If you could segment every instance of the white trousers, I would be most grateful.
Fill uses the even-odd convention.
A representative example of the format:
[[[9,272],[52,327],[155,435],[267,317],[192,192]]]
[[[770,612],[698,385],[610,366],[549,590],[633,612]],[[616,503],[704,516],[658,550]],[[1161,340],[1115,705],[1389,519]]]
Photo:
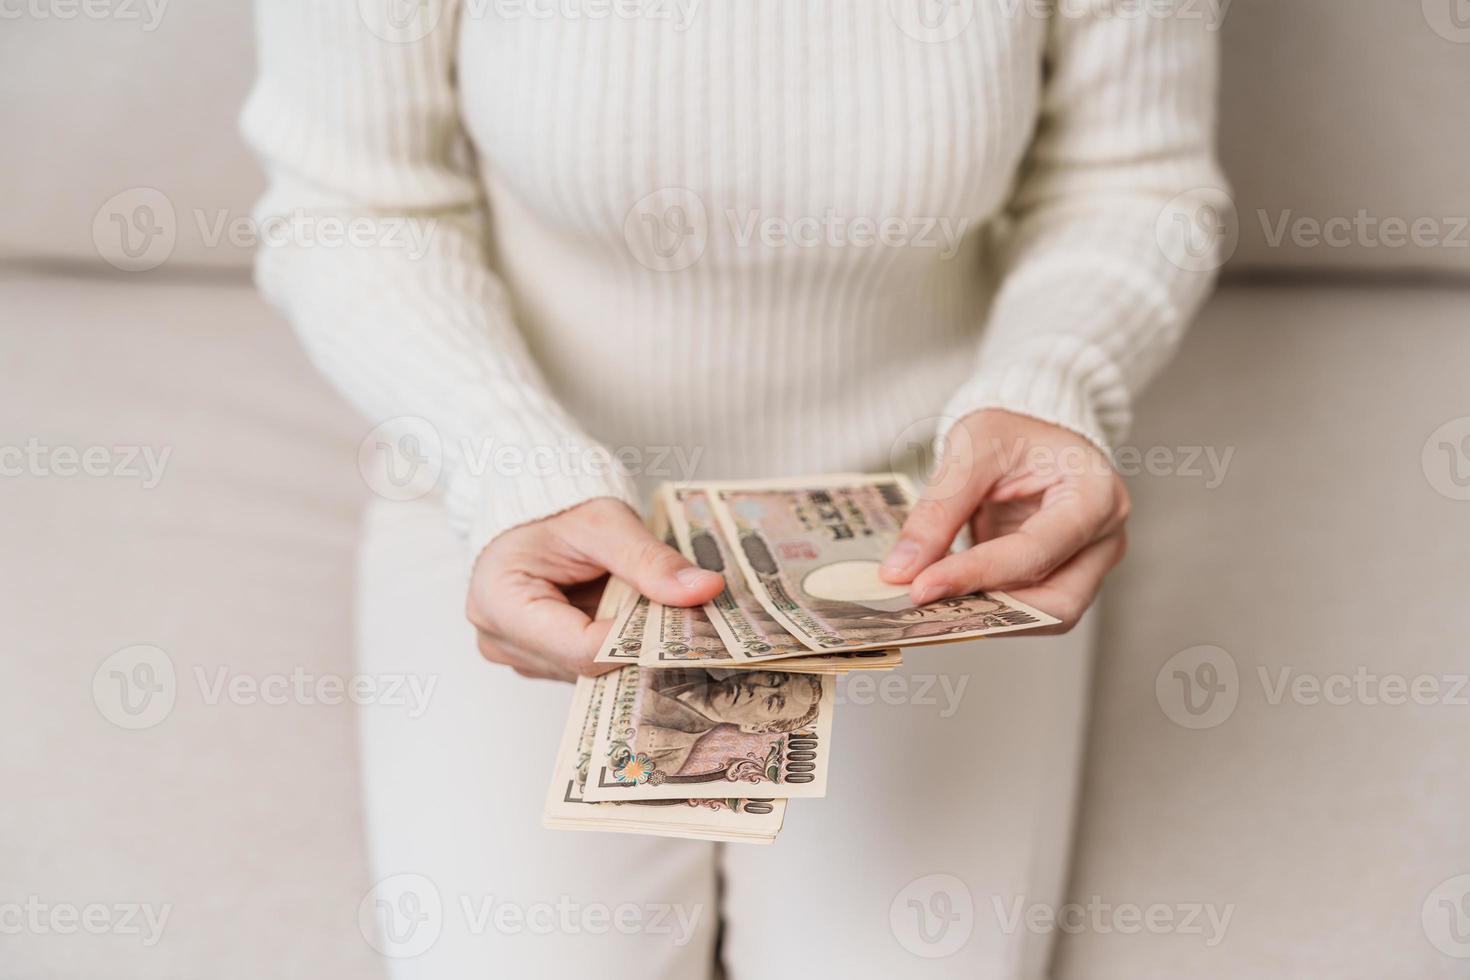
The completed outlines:
[[[840,683],[828,797],[794,802],[775,845],[722,845],[650,837],[543,830],[538,821],[571,691],[569,685],[529,680],[480,660],[463,613],[467,564],[436,503],[377,503],[368,514],[359,570],[359,670],[382,691],[360,713],[366,820],[375,887],[360,907],[360,924],[395,980],[552,977],[570,980],[702,980],[713,975],[718,940],[729,980],[823,977],[1011,979],[1044,977],[1052,936],[1029,911],[1055,909],[1063,900],[1079,765],[1092,632],[1090,619],[1067,637],[988,640],[905,654],[906,665],[894,674],[850,675]]]

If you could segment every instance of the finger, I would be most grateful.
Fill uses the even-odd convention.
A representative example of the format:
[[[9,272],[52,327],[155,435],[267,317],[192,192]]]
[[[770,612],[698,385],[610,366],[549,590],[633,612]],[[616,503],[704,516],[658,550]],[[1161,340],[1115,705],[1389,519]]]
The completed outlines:
[[[1035,511],[1035,507],[1005,504],[997,504],[992,495],[984,501],[971,522],[971,545],[979,544],[1015,532]]]
[[[958,426],[948,436],[944,457],[935,477],[926,485],[923,495],[911,510],[898,539],[881,566],[880,573],[884,580],[896,584],[911,582],[918,574],[945,554],[951,547],[957,534],[966,524],[1003,473],[999,455],[991,448],[975,447],[968,429]]]
[[[633,585],[642,594],[665,605],[684,606],[700,605],[714,598],[724,587],[723,578],[717,573],[699,568],[687,560],[681,553],[656,539],[631,510],[620,507],[597,531],[589,545],[584,548],[588,555],[616,576]]]
[[[1011,533],[983,541],[966,550],[947,557],[923,571],[912,583],[909,596],[919,606],[947,597],[979,591],[1029,585],[1040,582],[1092,542],[1111,532],[1110,522],[1114,511],[1107,485],[1069,484],[1053,488],[1040,508]]]
[[[575,606],[555,587],[541,580],[527,579],[518,584],[511,583],[495,601],[495,619],[500,638],[527,654],[553,666],[569,676],[596,676],[615,668],[616,664],[595,664],[595,657],[606,639],[613,620],[595,621]]]
[[[561,665],[550,663],[543,658],[529,653],[502,638],[479,631],[476,638],[477,647],[482,656],[490,663],[509,667],[521,675],[527,677],[568,681],[575,680],[575,674]]]
[[[512,670],[521,677],[534,680],[548,680],[560,682],[575,682],[575,677],[567,677],[560,673],[531,669],[513,666]]]
[[[1090,545],[1037,586],[1014,591],[1010,594],[1018,600],[1063,620],[1060,625],[1036,631],[1040,635],[1066,632],[1075,626],[1094,600],[1106,576],[1125,556],[1127,549],[1127,533],[1121,530]]]
[[[563,589],[569,603],[591,617],[594,617],[609,580],[608,576],[602,576],[590,582],[568,586]]]

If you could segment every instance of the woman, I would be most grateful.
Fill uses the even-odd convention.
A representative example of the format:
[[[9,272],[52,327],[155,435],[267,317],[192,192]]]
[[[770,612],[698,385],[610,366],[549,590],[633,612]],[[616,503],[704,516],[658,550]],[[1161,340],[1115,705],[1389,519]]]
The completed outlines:
[[[1221,194],[1212,154],[1214,41],[1187,3],[814,0],[581,3],[528,0],[260,0],[261,75],[243,122],[272,179],[263,214],[348,222],[359,232],[340,248],[304,241],[264,249],[257,274],[265,291],[295,324],[315,362],[375,424],[418,433],[424,461],[443,469],[443,502],[382,503],[369,514],[359,588],[362,671],[447,675],[428,713],[413,721],[376,706],[363,712],[364,781],[374,872],[387,880],[409,873],[442,904],[429,941],[388,949],[394,976],[709,976],[719,921],[730,976],[1041,976],[1051,937],[1014,923],[1010,908],[1062,902],[1091,631],[963,645],[915,656],[887,698],[847,698],[826,801],[793,812],[773,848],[540,831],[536,819],[569,689],[527,680],[585,674],[608,624],[588,617],[599,579],[610,571],[667,605],[700,604],[721,584],[651,537],[633,507],[663,477],[731,478],[882,469],[952,419],[938,473],[884,568],[919,603],[999,587],[1075,626],[1123,549],[1127,496],[1104,455],[1128,426],[1131,399],[1165,361],[1210,283],[1190,221]],[[627,904],[698,912],[688,933],[589,926]],[[583,911],[541,931],[472,913],[487,896],[524,910],[563,902]],[[920,695],[926,669],[966,696],[939,712]],[[697,460],[695,472],[607,467],[608,461]],[[464,599],[465,544],[476,560]],[[473,643],[502,670],[465,656]],[[977,544],[948,554],[962,530]]]

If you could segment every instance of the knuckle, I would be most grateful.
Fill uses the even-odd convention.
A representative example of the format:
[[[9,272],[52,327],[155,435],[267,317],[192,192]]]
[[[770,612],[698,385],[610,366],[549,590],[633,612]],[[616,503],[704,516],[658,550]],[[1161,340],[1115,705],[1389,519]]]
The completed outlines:
[[[923,580],[926,586],[941,585],[951,592],[968,592],[984,589],[991,565],[987,556],[974,548],[967,551],[947,557],[932,567]]]
[[[471,623],[484,634],[495,636],[504,634],[503,619],[498,610],[498,604],[492,597],[480,595],[470,597],[467,603],[467,615]]]
[[[1076,627],[1087,607],[1087,601],[1077,596],[1069,595],[1057,599],[1049,610],[1052,614],[1062,622],[1058,632],[1069,633]]]
[[[631,544],[628,555],[628,559],[632,567],[642,570],[658,571],[667,568],[675,556],[668,548],[650,536]]]
[[[465,618],[479,630],[488,630],[490,626],[490,619],[482,604],[474,593],[469,593],[466,598],[464,610]]]
[[[488,637],[482,634],[477,639],[477,648],[484,659],[492,663],[503,664],[510,664],[511,660],[502,648],[498,646]]]
[[[1115,507],[1115,520],[1119,523],[1125,522],[1131,517],[1133,506],[1130,495],[1125,487],[1120,484],[1118,488]]]
[[[983,555],[973,551],[954,557],[960,559],[952,563],[935,566],[938,570],[928,584],[942,585],[948,594],[961,594],[979,591],[995,585],[989,578],[990,561]]]
[[[1051,556],[1041,544],[1033,539],[1023,538],[1016,546],[1011,565],[1005,577],[1013,584],[1035,584],[1046,578],[1055,567]]]
[[[600,516],[621,515],[626,509],[626,505],[620,501],[610,497],[598,497],[588,501],[579,508],[573,508],[573,512],[584,509],[587,513]]]
[[[904,529],[912,534],[922,537],[928,537],[940,534],[951,522],[950,510],[942,499],[931,497],[924,497],[913,506]]]

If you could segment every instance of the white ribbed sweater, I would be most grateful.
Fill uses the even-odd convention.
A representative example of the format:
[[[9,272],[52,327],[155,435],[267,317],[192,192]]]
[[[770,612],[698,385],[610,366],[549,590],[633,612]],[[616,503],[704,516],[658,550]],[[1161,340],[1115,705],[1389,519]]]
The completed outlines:
[[[420,444],[442,455],[450,515],[477,548],[505,529],[605,494],[635,501],[635,481],[597,466],[600,443],[657,478],[763,476],[890,467],[893,452],[932,433],[936,421],[994,405],[1058,423],[1106,446],[1127,428],[1130,399],[1166,359],[1210,285],[1211,245],[1191,238],[1198,206],[1220,199],[1212,148],[1215,46],[1203,20],[1121,0],[1073,0],[1054,12],[1020,0],[617,0],[422,0],[406,27],[373,11],[403,0],[259,0],[260,76],[242,123],[272,178],[259,215],[380,221],[384,238],[337,249],[301,240],[262,249],[257,279],[297,327],[315,362],[375,424],[408,416],[428,420],[439,437]],[[659,471],[657,456],[672,446],[699,463],[697,473]],[[406,217],[428,238],[423,253],[388,232]]]

